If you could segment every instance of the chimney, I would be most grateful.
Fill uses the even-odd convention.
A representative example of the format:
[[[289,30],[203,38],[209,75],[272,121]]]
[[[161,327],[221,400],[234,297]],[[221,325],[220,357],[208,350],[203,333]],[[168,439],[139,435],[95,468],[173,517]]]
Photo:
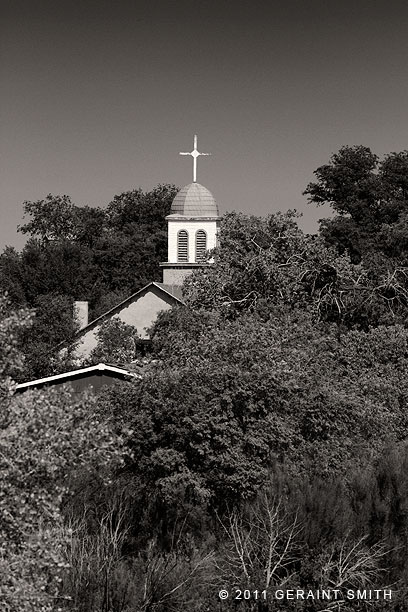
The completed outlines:
[[[74,317],[78,321],[80,325],[80,329],[82,329],[88,325],[88,301],[74,301]]]

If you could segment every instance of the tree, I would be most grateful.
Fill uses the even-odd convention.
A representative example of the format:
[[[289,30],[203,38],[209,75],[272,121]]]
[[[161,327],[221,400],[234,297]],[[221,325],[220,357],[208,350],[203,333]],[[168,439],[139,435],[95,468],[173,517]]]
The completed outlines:
[[[138,189],[117,195],[106,209],[76,206],[68,196],[56,196],[49,194],[44,200],[24,202],[25,216],[30,219],[18,229],[30,237],[20,256],[10,250],[5,251],[0,260],[0,281],[5,289],[10,289],[15,285],[21,288],[16,292],[16,298],[30,305],[41,295],[55,292],[69,296],[73,299],[88,299],[91,309],[97,311],[99,302],[109,292],[125,291],[130,295],[152,280],[159,280],[159,262],[165,259],[167,247],[165,217],[170,211],[171,203],[178,190],[172,185],[159,185],[148,193]]]
[[[406,262],[407,252],[405,248],[406,238],[401,243],[389,239],[395,229],[400,238],[408,210],[408,151],[388,154],[382,161],[368,148],[363,146],[342,147],[339,152],[333,155],[328,163],[315,170],[316,182],[309,183],[304,192],[310,202],[319,205],[329,204],[337,214],[333,219],[326,219],[321,222],[321,233],[327,242],[336,246],[340,253],[349,252],[353,262],[358,263],[372,251],[383,253],[390,257],[403,257]]]
[[[25,301],[28,305],[33,306],[41,296],[56,293],[69,297],[71,301],[87,297],[92,286],[97,284],[99,280],[99,271],[94,261],[93,250],[72,241],[64,240],[44,244],[35,239],[30,239],[26,244],[21,255],[21,274],[24,286]]]
[[[108,425],[99,419],[96,411],[95,400],[89,397],[73,399],[69,391],[27,392],[12,398],[6,411],[2,410],[0,434],[0,468],[2,476],[0,487],[0,534],[3,545],[0,555],[0,593],[3,606],[11,612],[31,612],[34,608],[50,612],[55,609],[55,603],[64,601],[61,592],[64,574],[68,568],[63,552],[68,534],[64,531],[62,508],[72,497],[71,484],[75,475],[81,474],[82,486],[90,485],[96,478],[100,487],[109,489],[110,469],[115,469],[122,463],[120,438],[112,433]]]
[[[72,301],[64,295],[50,293],[52,294],[40,295],[34,303],[32,325],[20,334],[20,349],[24,352],[25,358],[24,368],[18,379],[33,379],[41,377],[46,373],[50,375],[72,369],[75,350],[74,336],[79,327],[78,323],[74,318]],[[61,344],[65,340],[70,348],[61,354]]]
[[[293,310],[298,309],[312,313],[317,321],[336,322],[340,330],[356,327],[367,330],[371,325],[405,323],[408,292],[405,269],[398,268],[391,272],[372,261],[375,273],[361,264],[352,264],[347,255],[339,255],[333,247],[327,246],[321,237],[304,235],[296,226],[293,213],[273,215],[263,218],[231,213],[224,217],[222,223],[223,240],[221,246],[214,252],[215,263],[204,270],[189,276],[184,284],[184,299],[190,308],[217,311],[224,317],[232,319],[244,313],[255,312],[265,320],[286,309]]]
[[[179,190],[174,185],[166,184],[160,184],[150,192],[143,192],[141,188],[126,192],[114,197],[113,201],[107,207],[108,225],[113,231],[125,231],[130,233],[135,230],[135,226],[139,224],[153,228],[157,231],[166,228],[165,218],[170,212],[171,203]]]
[[[24,276],[22,268],[21,255],[14,247],[6,247],[0,255],[0,291],[7,294],[9,300],[16,308],[21,307],[26,304],[25,287]]]
[[[7,397],[14,380],[19,377],[24,367],[24,357],[20,347],[19,336],[29,328],[32,322],[32,312],[26,309],[21,309],[18,311],[13,311],[11,303],[6,296],[0,294],[0,400],[7,403]]]
[[[221,526],[227,537],[219,559],[217,568],[220,573],[221,583],[240,588],[244,585],[246,589],[263,591],[272,588],[281,588],[288,585],[293,577],[295,567],[300,555],[300,535],[302,528],[298,521],[296,514],[289,514],[281,500],[274,498],[270,491],[257,495],[253,503],[245,508],[231,510],[224,519],[220,519]]]
[[[27,201],[23,202],[24,215],[31,217],[29,221],[18,227],[18,231],[37,239],[43,244],[48,242],[65,240],[72,241],[78,241],[91,246],[95,239],[100,236],[103,230],[104,214],[103,209],[86,206],[81,208],[73,204],[70,197],[66,195],[56,196],[49,194],[45,199],[33,202]]]
[[[90,363],[98,363],[103,362],[107,363],[126,364],[135,361],[137,357],[142,354],[142,343],[135,327],[127,324],[117,318],[113,317],[112,319],[103,322],[97,334],[98,343],[91,353],[90,358]]]
[[[202,307],[209,310],[217,309],[232,317],[241,312],[253,311],[257,309],[259,301],[263,300],[261,307],[265,310],[265,304],[287,303],[292,297],[287,295],[297,278],[298,272],[293,277],[294,269],[298,270],[300,260],[309,247],[296,222],[296,214],[290,211],[285,214],[270,215],[265,218],[245,215],[241,213],[229,213],[223,217],[221,226],[222,242],[214,254],[216,262],[200,273],[189,276],[184,286],[187,302],[191,308]]]
[[[106,209],[106,234],[95,250],[95,260],[101,272],[104,283],[111,291],[123,290],[126,286],[129,295],[153,280],[161,280],[160,275],[159,262],[166,260],[167,250],[167,226],[165,218],[170,212],[171,204],[178,190],[174,185],[159,185],[150,192],[143,192],[140,188],[117,195]]]
[[[158,185],[154,190],[145,193],[141,188],[125,192],[115,197],[106,209],[76,206],[68,196],[55,196],[50,194],[43,200],[24,202],[24,211],[29,220],[19,227],[19,231],[31,236],[20,255],[9,249],[4,252],[0,260],[0,281],[5,289],[12,289],[14,285],[21,288],[16,292],[16,298],[30,305],[41,295],[49,293],[65,294],[72,299],[87,299],[92,309],[98,310],[98,304],[108,292],[126,291],[130,295],[151,280],[159,280],[158,263],[166,258],[167,247],[165,218],[178,189],[172,185]]]

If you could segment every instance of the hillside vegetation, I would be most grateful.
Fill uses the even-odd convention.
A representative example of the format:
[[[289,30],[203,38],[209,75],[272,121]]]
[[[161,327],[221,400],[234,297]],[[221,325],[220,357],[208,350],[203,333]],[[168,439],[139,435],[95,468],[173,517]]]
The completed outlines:
[[[3,542],[0,559],[0,598],[7,612],[113,612],[250,611],[407,610],[408,558],[408,152],[390,154],[381,161],[367,147],[344,147],[318,170],[305,192],[312,204],[330,206],[336,215],[322,221],[319,235],[306,235],[297,227],[295,211],[259,217],[229,212],[222,217],[222,240],[211,266],[190,276],[184,284],[185,306],[161,314],[152,331],[151,365],[143,380],[115,385],[96,397],[85,395],[73,401],[65,391],[48,390],[13,395],[13,380],[50,366],[47,347],[68,329],[68,303],[95,288],[94,313],[100,312],[107,302],[155,277],[157,259],[164,259],[165,217],[174,188],[160,186],[150,194],[122,194],[104,211],[75,207],[64,197],[25,205],[30,219],[23,228],[31,237],[21,254],[7,248],[0,259],[0,283],[9,296],[1,301],[0,364],[2,403],[0,437],[0,528]],[[43,291],[51,252],[59,262],[72,253],[86,263],[79,274],[55,276]],[[338,589],[341,601],[274,597],[278,591],[315,592],[324,589]],[[347,600],[347,590],[392,590],[392,599]],[[106,333],[108,341],[99,350],[120,354],[123,334]],[[134,245],[135,235],[155,226],[150,240]],[[31,285],[24,275],[35,258],[40,263]],[[219,590],[227,589],[229,598],[220,600]],[[85,221],[95,228],[83,235]],[[151,202],[160,202],[153,214]]]

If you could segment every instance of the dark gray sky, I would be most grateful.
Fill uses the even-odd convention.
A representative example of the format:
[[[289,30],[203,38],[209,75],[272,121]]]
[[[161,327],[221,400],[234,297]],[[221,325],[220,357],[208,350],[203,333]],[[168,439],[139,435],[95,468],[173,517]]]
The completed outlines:
[[[22,201],[40,199],[50,193],[70,195],[76,204],[106,205],[114,195],[139,186],[148,190],[160,182],[171,182],[181,186],[191,181],[191,159],[179,156],[177,152],[191,150],[194,132],[199,135],[199,149],[214,156],[198,159],[198,180],[213,192],[223,211],[234,209],[258,215],[294,207],[305,214],[301,224],[306,231],[316,231],[316,220],[328,213],[307,204],[301,192],[313,177],[313,171],[343,145],[364,144],[380,155],[408,148],[408,2],[388,0],[193,0],[105,1],[77,0],[1,0],[0,56],[1,82],[1,197],[0,249],[6,244],[22,245],[15,228],[22,219]]]

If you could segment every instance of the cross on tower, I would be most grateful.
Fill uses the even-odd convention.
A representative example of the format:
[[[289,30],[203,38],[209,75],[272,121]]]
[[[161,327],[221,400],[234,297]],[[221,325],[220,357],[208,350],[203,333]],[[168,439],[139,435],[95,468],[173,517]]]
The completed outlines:
[[[194,148],[192,152],[180,152],[180,155],[189,155],[193,157],[193,182],[198,182],[196,181],[197,173],[197,158],[200,156],[207,156],[212,154],[210,153],[200,153],[197,149],[197,135],[194,135]]]

